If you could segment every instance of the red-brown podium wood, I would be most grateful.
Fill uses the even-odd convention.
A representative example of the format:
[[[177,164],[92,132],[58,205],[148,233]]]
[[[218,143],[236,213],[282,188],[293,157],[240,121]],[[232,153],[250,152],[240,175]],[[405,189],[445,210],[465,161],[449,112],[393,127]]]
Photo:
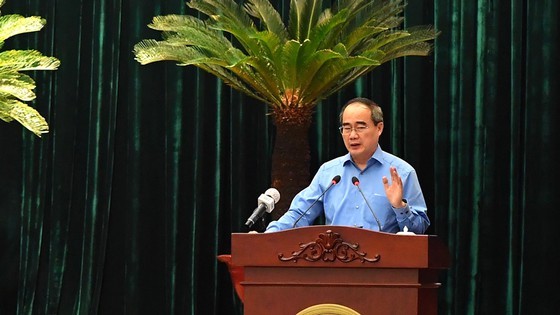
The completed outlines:
[[[237,279],[232,278],[233,282],[241,285],[245,315],[295,314],[311,306],[321,304],[336,304],[348,307],[363,315],[406,314],[432,315],[437,314],[437,290],[441,285],[438,281],[438,273],[449,266],[449,251],[437,236],[423,235],[398,235],[342,226],[311,226],[272,233],[256,234],[232,233],[231,259],[228,263],[228,268],[237,272]]]

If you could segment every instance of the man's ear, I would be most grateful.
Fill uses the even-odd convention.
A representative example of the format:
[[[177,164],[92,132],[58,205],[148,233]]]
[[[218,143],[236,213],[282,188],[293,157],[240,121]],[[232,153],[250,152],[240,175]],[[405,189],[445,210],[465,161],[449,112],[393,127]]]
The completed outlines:
[[[383,131],[384,127],[384,123],[382,122],[378,122],[375,126],[377,129],[379,135],[381,135],[381,134]]]

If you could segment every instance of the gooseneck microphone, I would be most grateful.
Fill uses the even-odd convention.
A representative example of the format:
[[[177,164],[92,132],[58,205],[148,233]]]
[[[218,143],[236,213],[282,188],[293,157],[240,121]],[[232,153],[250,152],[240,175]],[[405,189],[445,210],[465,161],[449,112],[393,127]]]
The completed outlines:
[[[352,182],[358,189],[363,198],[364,199],[367,206],[371,212],[373,216],[376,221],[379,228],[379,231],[381,231],[381,225],[379,220],[375,214],[368,201],[362,191],[359,185],[360,183],[358,178],[354,176],[353,178],[352,176]]]
[[[280,194],[276,188],[270,188],[264,192],[266,193],[260,195],[258,199],[258,205],[246,222],[245,225],[250,227],[259,219],[263,216],[265,212],[269,213],[273,210],[276,203],[280,200]]]
[[[293,228],[295,228],[297,224],[307,213],[325,194],[331,187],[335,185],[340,181],[341,177],[340,175],[336,175],[331,181],[331,182],[327,188],[321,194],[318,198],[314,200],[314,201],[298,218],[294,223],[292,227]]]

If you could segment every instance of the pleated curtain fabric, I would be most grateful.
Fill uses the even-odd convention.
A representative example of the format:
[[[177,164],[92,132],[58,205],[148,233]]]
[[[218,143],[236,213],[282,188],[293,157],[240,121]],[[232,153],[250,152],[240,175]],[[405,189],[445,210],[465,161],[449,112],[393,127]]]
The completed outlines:
[[[245,232],[244,222],[256,205],[257,196],[270,187],[270,158],[274,145],[274,131],[266,105],[233,91],[221,81],[200,70],[164,62],[142,66],[135,61],[131,49],[140,39],[160,37],[147,27],[154,15],[192,14],[183,1],[135,0],[24,0],[7,0],[1,14],[42,15],[48,22],[41,32],[19,35],[7,41],[3,49],[35,49],[62,60],[59,71],[30,73],[37,82],[37,100],[32,104],[49,122],[51,131],[40,139],[15,123],[0,123],[0,314],[242,314],[242,305],[234,293],[226,266],[216,260],[217,255],[229,253],[231,232]],[[433,24],[441,32],[430,57],[410,57],[385,64],[317,106],[310,135],[312,175],[322,163],[346,152],[337,129],[340,106],[357,95],[372,98],[384,108],[386,127],[381,139],[382,148],[407,160],[417,169],[433,223],[427,232],[443,238],[452,255],[452,267],[441,274],[440,314],[544,314],[556,311],[555,298],[560,292],[554,284],[559,278],[560,253],[556,240],[555,209],[560,157],[558,135],[559,69],[558,1],[548,0],[433,0],[410,0],[405,10],[405,25]],[[291,1],[270,1],[286,17]]]

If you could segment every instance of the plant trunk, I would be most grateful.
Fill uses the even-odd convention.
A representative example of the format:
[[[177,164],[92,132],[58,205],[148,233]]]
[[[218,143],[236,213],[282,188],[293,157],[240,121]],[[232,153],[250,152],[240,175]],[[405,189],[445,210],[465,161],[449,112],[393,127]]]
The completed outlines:
[[[275,205],[275,209],[271,214],[272,219],[276,220],[289,209],[290,204],[294,196],[309,184],[310,180],[310,160],[309,129],[311,124],[312,114],[310,109],[302,107],[284,109],[274,111],[274,123],[276,127],[276,135],[272,157],[272,168],[271,173],[272,187],[277,188],[281,195],[279,202]]]

